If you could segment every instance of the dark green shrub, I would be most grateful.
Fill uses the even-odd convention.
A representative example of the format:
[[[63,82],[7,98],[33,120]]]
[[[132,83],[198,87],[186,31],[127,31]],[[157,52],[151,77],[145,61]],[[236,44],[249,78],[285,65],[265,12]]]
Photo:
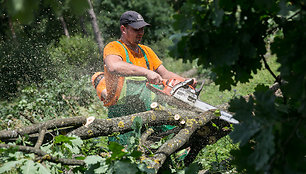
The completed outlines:
[[[98,49],[97,45],[93,39],[84,37],[79,35],[76,35],[69,38],[64,35],[57,44],[52,44],[49,48],[49,54],[52,60],[56,67],[55,68],[56,71],[66,74],[70,74],[71,73],[79,75],[91,73],[99,69],[99,67],[102,67],[102,57],[100,60],[99,56]]]

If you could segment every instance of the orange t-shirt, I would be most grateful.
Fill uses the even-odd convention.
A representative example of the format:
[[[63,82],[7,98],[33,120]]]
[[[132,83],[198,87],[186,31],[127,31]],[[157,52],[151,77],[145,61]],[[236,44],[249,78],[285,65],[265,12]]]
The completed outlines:
[[[104,68],[104,74],[105,84],[107,92],[107,98],[102,100],[105,106],[110,106],[116,104],[121,92],[122,87],[124,82],[124,77],[116,75],[114,75],[108,72],[107,68]],[[120,56],[126,63],[126,55],[125,50],[122,45],[115,41],[113,41],[106,45],[104,49],[103,58],[104,59],[109,55],[116,55]],[[162,62],[157,56],[152,49],[147,46],[138,44],[142,48],[146,55],[148,59],[149,65],[149,69],[155,71],[162,63]],[[126,48],[128,52],[129,60],[135,65],[147,68],[146,61],[143,54],[142,53],[140,49],[138,54],[137,53],[130,49],[120,40],[119,40],[124,46]]]

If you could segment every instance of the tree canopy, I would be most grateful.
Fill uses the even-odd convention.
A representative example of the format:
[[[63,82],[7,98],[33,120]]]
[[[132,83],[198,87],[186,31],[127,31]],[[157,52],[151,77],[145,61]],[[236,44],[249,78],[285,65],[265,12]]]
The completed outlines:
[[[237,98],[230,102],[230,110],[235,112],[235,117],[242,122],[236,126],[231,136],[234,141],[240,143],[240,151],[233,151],[235,163],[240,171],[247,169],[247,173],[282,173],[286,171],[296,173],[305,172],[305,141],[306,82],[306,66],[305,43],[306,38],[305,25],[306,20],[305,1],[301,0],[259,1],[249,1],[245,0],[233,1],[222,0],[210,1],[187,0],[175,17],[175,28],[181,32],[172,37],[176,43],[172,50],[172,54],[178,57],[182,57],[186,60],[198,60],[198,64],[210,67],[215,74],[215,82],[220,85],[220,90],[229,89],[239,83],[248,82],[257,71],[263,67],[267,69],[279,84],[282,96],[276,96],[265,84],[258,84],[253,95],[247,99]],[[272,72],[266,60],[267,54],[275,55],[280,65],[278,72]]]

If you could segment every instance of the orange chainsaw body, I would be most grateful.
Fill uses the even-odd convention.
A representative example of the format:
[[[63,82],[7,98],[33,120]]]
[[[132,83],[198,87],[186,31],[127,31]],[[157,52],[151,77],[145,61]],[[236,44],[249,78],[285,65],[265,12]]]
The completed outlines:
[[[184,82],[184,81],[176,79],[172,78],[174,79],[167,79],[169,80],[164,79],[162,82],[163,89],[159,89],[148,83],[146,84],[148,88],[154,92],[159,92],[165,94],[169,96],[171,96],[171,92],[173,88],[174,87],[179,84],[179,83]],[[188,86],[191,87],[193,89],[194,89],[193,85],[197,84],[195,83],[191,85]]]

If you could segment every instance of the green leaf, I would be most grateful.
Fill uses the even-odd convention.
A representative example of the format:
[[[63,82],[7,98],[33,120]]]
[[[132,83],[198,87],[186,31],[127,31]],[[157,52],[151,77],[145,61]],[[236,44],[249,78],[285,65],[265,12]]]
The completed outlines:
[[[83,143],[83,141],[78,137],[74,136],[72,137],[76,139],[72,139],[70,140],[71,144],[72,145],[68,144],[65,144],[66,147],[69,148],[70,151],[74,154],[78,154],[80,151],[80,149],[79,149]]]
[[[87,0],[70,0],[69,5],[72,11],[75,15],[81,16],[85,11],[89,9],[89,5]]]
[[[22,23],[25,24],[32,22],[34,15],[39,5],[39,1],[33,0],[10,0],[12,1],[7,1],[7,6],[8,12],[16,21],[16,19]]]
[[[140,163],[139,165],[138,163],[138,169],[143,172],[147,173],[152,174],[156,173],[155,169],[151,168],[147,168],[149,167],[144,163]]]
[[[265,92],[269,90],[269,87],[263,84],[259,84],[255,87],[255,91],[258,92]]]
[[[252,119],[253,114],[252,113],[254,109],[254,101],[253,97],[249,96],[248,103],[245,98],[242,97],[238,98],[232,99],[229,104],[230,104],[229,111],[234,112],[234,118],[241,122],[246,121],[248,121],[251,117]]]
[[[114,170],[116,174],[130,173],[133,174],[131,173],[136,173],[138,172],[138,168],[136,164],[132,164],[132,163],[125,161],[116,161],[114,165]]]
[[[260,170],[265,166],[266,166],[271,157],[274,153],[275,151],[274,136],[272,132],[272,125],[264,130],[262,130],[260,134],[256,136],[256,140],[255,138],[256,143],[255,150],[248,158],[249,162],[253,164],[253,165],[257,167],[255,168],[258,172]]]
[[[112,160],[119,159],[128,153],[123,151],[124,148],[125,147],[115,142],[110,142],[110,145],[109,143],[108,147],[112,152],[110,159],[107,161]]]
[[[221,115],[221,113],[219,109],[215,110],[214,114],[218,117],[222,116]]]
[[[240,121],[240,124],[236,125],[234,125],[234,131],[230,133],[230,137],[232,138],[234,143],[236,143],[240,142],[242,146],[246,144],[259,130],[260,132],[261,124],[255,119],[257,118],[253,116],[253,108],[254,104],[253,99],[254,98],[250,97],[248,102],[242,97],[238,98],[240,99],[235,99],[230,101],[230,106],[229,110],[235,113],[233,117]]]
[[[69,145],[70,144],[65,144],[61,146],[64,146],[69,149],[68,151],[73,154],[78,154],[80,151],[77,147]]]
[[[238,125],[234,125],[234,131],[230,133],[230,137],[231,137],[234,143],[236,143],[240,142],[241,146],[245,145],[253,136],[254,135],[259,131],[260,131],[260,124],[258,123],[254,120],[249,120],[251,121],[242,122]],[[251,117],[250,119],[252,119]]]
[[[140,134],[140,133],[142,126],[142,118],[137,116],[133,121],[132,126],[131,126],[134,131],[138,134]]]
[[[219,27],[221,24],[223,19],[224,11],[224,10],[219,8],[219,4],[217,3],[220,1],[214,1],[215,7],[213,15],[213,19],[212,23],[217,27]]]
[[[0,173],[8,172],[9,171],[13,168],[20,164],[21,164],[25,161],[27,160],[25,159],[20,159],[22,160],[15,161],[11,161],[3,164],[3,165],[0,169]]]
[[[21,166],[22,173],[27,174],[31,174],[36,173],[37,169],[37,167],[36,167],[34,162],[32,160],[28,160],[23,164],[25,165]]]
[[[84,173],[106,173],[107,170],[108,172],[108,165],[106,165],[105,160],[106,159],[104,159],[99,156],[89,156],[84,160],[87,166],[88,166],[86,172]]]
[[[59,135],[55,137],[54,140],[54,144],[67,143],[70,145],[72,145],[72,140],[77,139],[74,137],[68,137],[63,135]]]
[[[140,157],[142,154],[142,152],[135,150],[130,154],[130,155],[136,159],[140,158]]]
[[[84,161],[87,165],[95,164],[100,162],[103,161],[103,158],[99,156],[95,156],[97,155],[93,156],[87,156]]]
[[[200,169],[200,165],[197,163],[193,163],[191,164],[183,170],[181,170],[177,173],[180,174],[198,174]]]
[[[162,142],[160,141],[156,142],[155,142],[149,146],[151,147],[149,148],[158,149],[162,144]]]
[[[74,146],[78,146],[79,147],[83,144],[83,140],[79,137],[75,136],[70,136],[75,138],[76,139],[71,139],[72,145]]]
[[[43,174],[51,174],[51,171],[40,163],[35,163],[35,165],[36,165],[38,169],[38,173]]]
[[[108,170],[108,165],[104,164],[106,165],[101,165],[101,166],[95,169],[94,168],[94,173],[99,174],[101,173],[102,174],[106,173]]]
[[[213,122],[211,122],[211,125],[217,129],[219,129],[219,126]]]
[[[51,153],[52,152],[51,147],[52,149],[52,144],[45,144],[40,147],[41,150],[46,152],[47,153]]]

